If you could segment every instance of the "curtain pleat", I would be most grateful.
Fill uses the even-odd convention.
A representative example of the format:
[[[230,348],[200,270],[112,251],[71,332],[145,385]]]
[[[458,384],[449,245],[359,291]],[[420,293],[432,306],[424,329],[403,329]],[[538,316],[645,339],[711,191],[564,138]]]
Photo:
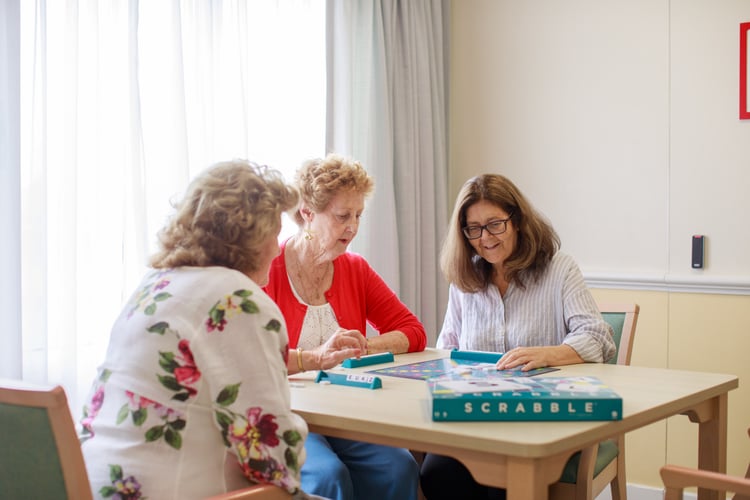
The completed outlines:
[[[375,178],[376,192],[366,207],[364,223],[351,248],[363,255],[402,299],[422,320],[428,333],[428,345],[433,345],[442,322],[447,298],[447,286],[439,273],[438,255],[447,223],[447,148],[446,27],[447,4],[441,0],[329,0],[329,78],[330,82],[327,149],[358,158]]]
[[[0,377],[19,378],[22,370],[21,313],[21,276],[20,267],[21,255],[20,232],[20,132],[20,0],[7,0],[0,3],[0,232],[1,236],[0,253],[0,316],[4,325],[0,330]]]

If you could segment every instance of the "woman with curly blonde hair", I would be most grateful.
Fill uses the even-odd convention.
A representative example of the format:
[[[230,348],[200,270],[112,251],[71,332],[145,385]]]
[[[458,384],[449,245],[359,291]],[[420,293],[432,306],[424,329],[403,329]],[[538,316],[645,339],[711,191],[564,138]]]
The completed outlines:
[[[298,171],[295,184],[301,195],[301,202],[293,215],[300,230],[283,244],[281,253],[273,262],[266,291],[279,304],[289,328],[291,352],[288,366],[308,370],[320,368],[320,361],[312,353],[322,343],[338,338],[354,339],[365,353],[389,352],[396,354],[423,350],[426,344],[426,335],[423,325],[361,256],[346,250],[358,231],[366,200],[374,188],[374,181],[357,160],[331,153],[327,157],[306,161]],[[415,459],[408,450],[312,434],[305,445],[309,459],[302,471],[302,484],[305,491],[341,500],[416,500],[418,488],[418,469]],[[366,338],[368,322],[378,334]]]
[[[151,269],[123,309],[112,328],[106,357],[94,382],[82,421],[82,446],[94,497],[181,499],[204,498],[255,483],[272,483],[299,498],[309,498],[300,488],[300,469],[305,460],[304,443],[308,432],[305,422],[292,412],[287,379],[288,339],[284,318],[276,304],[263,291],[271,261],[279,252],[278,239],[282,213],[296,206],[299,193],[284,182],[278,171],[246,161],[237,160],[215,164],[192,181],[170,220],[159,233],[159,250],[150,258]],[[353,341],[350,348],[330,349],[319,357],[332,366],[361,352]]]

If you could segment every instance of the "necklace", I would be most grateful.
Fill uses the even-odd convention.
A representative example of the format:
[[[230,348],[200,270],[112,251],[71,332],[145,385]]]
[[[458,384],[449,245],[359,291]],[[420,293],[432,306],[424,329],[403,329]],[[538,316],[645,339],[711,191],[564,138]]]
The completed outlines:
[[[322,264],[317,265],[313,264],[306,266],[302,263],[301,254],[298,248],[299,242],[294,247],[292,252],[295,258],[294,263],[295,268],[292,273],[294,284],[300,297],[309,305],[321,305],[326,303],[325,293],[330,285],[330,279],[329,275],[332,274],[333,266],[331,261],[327,261]]]

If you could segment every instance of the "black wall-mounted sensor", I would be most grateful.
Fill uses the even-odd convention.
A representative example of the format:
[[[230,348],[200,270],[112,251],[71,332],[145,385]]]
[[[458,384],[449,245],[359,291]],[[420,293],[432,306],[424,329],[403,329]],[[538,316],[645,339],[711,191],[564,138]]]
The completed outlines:
[[[704,235],[692,235],[692,269],[702,269],[704,266],[704,245],[705,239]]]

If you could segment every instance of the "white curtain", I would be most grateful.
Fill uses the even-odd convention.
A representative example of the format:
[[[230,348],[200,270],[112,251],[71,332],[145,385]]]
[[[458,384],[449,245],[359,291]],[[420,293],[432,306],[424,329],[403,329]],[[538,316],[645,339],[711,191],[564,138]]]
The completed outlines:
[[[20,133],[19,129],[20,113],[20,55],[18,50],[20,38],[19,21],[20,17],[19,0],[0,1],[0,236],[0,302],[0,317],[4,326],[0,329],[0,377],[16,377],[20,374],[21,364],[21,339],[19,334],[21,330],[20,232],[20,176],[19,172],[20,156]]]
[[[21,246],[13,264],[20,269],[22,328],[10,334],[10,345],[21,361],[2,375],[64,384],[76,413],[104,354],[111,324],[143,273],[148,255],[154,250],[155,236],[170,210],[169,201],[180,193],[192,175],[214,162],[239,157],[266,163],[290,173],[305,159],[325,153],[325,0],[175,1],[68,0],[64,2],[40,0],[20,3],[20,123],[20,156],[13,170],[20,173]],[[14,250],[5,237],[0,245],[4,252]],[[0,54],[0,70],[13,61]],[[3,98],[11,92],[1,87]]]
[[[447,23],[448,3],[443,0],[330,0],[328,16],[329,44],[329,100],[327,149],[358,158],[375,178],[375,195],[368,205],[360,234],[354,241],[352,249],[362,254],[424,323],[429,337],[428,345],[433,345],[442,322],[447,300],[447,287],[438,270],[438,254],[448,219],[447,194]]]

